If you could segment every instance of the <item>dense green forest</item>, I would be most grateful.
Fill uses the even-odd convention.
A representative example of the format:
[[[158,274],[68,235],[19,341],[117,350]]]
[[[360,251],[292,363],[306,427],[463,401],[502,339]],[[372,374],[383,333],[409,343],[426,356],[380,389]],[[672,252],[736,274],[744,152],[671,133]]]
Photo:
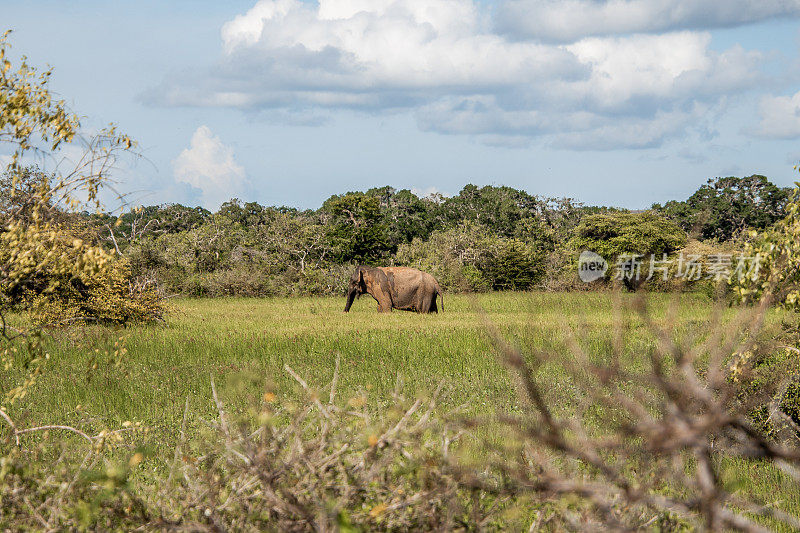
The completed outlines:
[[[576,277],[575,260],[582,249],[597,250],[610,260],[620,253],[669,254],[686,250],[690,253],[740,250],[750,230],[764,230],[782,218],[792,189],[776,187],[763,176],[713,178],[685,201],[672,201],[639,213],[611,207],[586,206],[570,198],[545,198],[509,187],[466,185],[455,197],[419,197],[408,190],[397,190],[389,186],[331,196],[316,210],[266,206],[233,198],[213,213],[203,208],[171,204],[133,208],[119,216],[105,213],[68,214],[51,205],[49,212],[87,240],[127,259],[135,280],[157,286],[163,293],[194,296],[340,294],[354,264],[406,265],[431,271],[448,291],[524,290],[535,288],[554,290],[587,289]],[[1,181],[0,212],[24,216],[26,199],[48,176],[32,167],[16,185],[8,176]]]

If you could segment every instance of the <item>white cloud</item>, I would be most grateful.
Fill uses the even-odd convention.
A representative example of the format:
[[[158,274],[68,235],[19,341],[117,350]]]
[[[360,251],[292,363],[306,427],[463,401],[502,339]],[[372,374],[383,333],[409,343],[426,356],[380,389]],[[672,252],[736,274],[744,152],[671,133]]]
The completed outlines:
[[[759,127],[756,134],[761,137],[777,139],[795,139],[800,138],[800,91],[792,96],[767,96],[761,100],[759,108],[761,119]]]
[[[188,184],[201,191],[201,197],[203,206],[210,209],[216,209],[223,202],[243,193],[245,183],[245,175],[244,168],[235,162],[233,148],[223,144],[221,140],[213,135],[209,127],[204,125],[197,128],[192,137],[190,147],[182,151],[172,163],[176,181]]]
[[[342,88],[355,97],[385,89],[426,89],[444,86],[493,86],[511,83],[532,82],[542,76],[576,75],[580,67],[570,54],[556,47],[524,42],[512,43],[500,36],[485,32],[477,6],[471,0],[430,0],[422,2],[413,0],[321,0],[317,7],[295,0],[262,0],[253,8],[222,27],[223,46],[231,59],[241,59],[240,53],[255,60],[282,77],[277,81],[282,85],[306,85],[306,92],[298,95],[320,105],[358,103],[341,97]],[[291,64],[280,62],[291,59]]]
[[[690,123],[696,106],[749,87],[759,77],[759,54],[735,47],[721,53],[711,50],[709,33],[684,31],[663,34],[581,38],[567,44],[549,44],[534,40],[515,40],[494,32],[489,12],[474,0],[320,0],[318,4],[294,0],[260,0],[252,9],[225,24],[221,31],[225,61],[195,78],[169,81],[149,96],[168,105],[222,106],[251,110],[276,110],[304,114],[310,110],[355,109],[366,111],[412,110],[422,129],[446,133],[475,135],[493,144],[525,146],[524,138],[550,137],[557,140],[573,134],[585,138],[598,131],[617,131],[628,126],[630,131],[646,131],[649,123],[655,130],[644,135],[617,135],[622,147],[651,146],[681,132]],[[662,5],[642,0],[634,5]],[[729,0],[738,5],[744,0]]]
[[[520,36],[548,41],[570,42],[589,36],[659,32],[689,29],[707,29],[736,26],[781,17],[800,17],[800,0],[509,0],[498,5],[497,23],[499,30]]]
[[[434,186],[430,186],[428,187],[421,188],[413,187],[411,188],[411,192],[415,195],[420,198],[432,198],[434,199],[440,196],[445,197],[451,196]]]
[[[604,109],[628,108],[633,104],[646,100],[664,102],[701,98],[741,89],[754,82],[758,75],[758,65],[762,55],[757,52],[745,52],[739,45],[719,54],[709,50],[711,39],[709,33],[679,32],[660,35],[636,35],[628,37],[588,38],[566,47],[584,64],[591,66],[591,74],[588,79],[568,84],[563,90],[573,91]]]
[[[665,139],[679,134],[693,128],[697,123],[701,121],[708,110],[707,106],[697,104],[691,111],[678,110],[670,111],[658,111],[653,117],[643,118],[632,117],[622,121],[600,120],[593,120],[594,125],[586,129],[576,130],[562,133],[555,136],[552,143],[554,147],[575,150],[610,150],[622,146],[629,148],[640,149],[657,147],[663,143]]]

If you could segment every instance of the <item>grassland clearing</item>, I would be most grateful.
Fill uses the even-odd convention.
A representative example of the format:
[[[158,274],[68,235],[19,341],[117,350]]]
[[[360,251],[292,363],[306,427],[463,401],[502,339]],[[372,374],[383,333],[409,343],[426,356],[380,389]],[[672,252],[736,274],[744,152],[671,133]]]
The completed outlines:
[[[572,334],[593,361],[603,362],[613,350],[616,305],[625,310],[624,369],[632,373],[644,372],[656,341],[632,309],[633,295],[605,293],[528,293],[447,295],[447,312],[429,316],[402,312],[377,314],[372,299],[358,301],[349,314],[342,313],[342,298],[214,299],[175,299],[165,325],[116,328],[93,326],[69,333],[56,331],[48,341],[51,357],[48,369],[14,415],[18,424],[68,424],[92,432],[121,426],[127,421],[139,422],[150,430],[131,438],[131,446],[144,451],[144,459],[132,478],[146,484],[163,478],[178,442],[187,403],[186,440],[192,442],[205,437],[208,422],[218,416],[210,388],[213,379],[226,410],[233,419],[256,421],[266,401],[276,407],[303,403],[308,397],[285,367],[289,367],[324,396],[338,357],[340,365],[337,395],[341,404],[364,401],[375,416],[393,405],[393,392],[400,391],[405,398],[428,397],[441,386],[437,414],[493,415],[499,411],[515,413],[528,407],[520,404],[512,378],[497,354],[486,328],[487,320],[524,353],[556,354],[536,367],[536,375],[555,413],[564,417],[581,416],[599,431],[597,411],[577,412],[580,375],[564,371],[572,352],[566,346]],[[725,462],[721,470],[730,486],[770,497],[786,510],[800,514],[800,494],[774,466],[738,460]],[[709,334],[713,302],[703,295],[681,295],[671,333],[678,339],[700,339]],[[674,296],[655,293],[647,299],[653,318],[663,321]],[[502,442],[506,435],[487,425],[477,432]],[[780,311],[771,311],[767,320],[774,326],[786,317]],[[726,307],[723,320],[732,320],[737,310]],[[127,460],[131,447],[116,452],[121,460]],[[113,351],[124,345],[127,353],[114,358]],[[471,449],[470,456],[478,458],[483,450]],[[32,442],[44,436],[25,437]],[[364,439],[371,429],[364,427]]]
[[[214,415],[210,384],[213,377],[230,412],[244,412],[258,402],[265,392],[274,393],[276,402],[297,400],[301,390],[284,368],[287,364],[316,389],[330,382],[337,356],[342,359],[338,393],[343,398],[365,395],[380,402],[400,385],[406,396],[429,394],[443,383],[442,409],[463,406],[470,414],[519,409],[509,375],[497,357],[486,331],[483,313],[512,342],[528,352],[547,350],[568,355],[564,342],[572,331],[589,353],[603,358],[612,343],[614,297],[603,293],[498,293],[473,296],[447,295],[447,312],[429,316],[400,312],[376,314],[372,299],[358,301],[349,315],[341,312],[342,298],[240,299],[188,299],[172,301],[172,310],[164,326],[136,326],[122,329],[93,326],[72,334],[54,332],[50,367],[33,391],[36,401],[26,403],[23,416],[30,421],[112,427],[133,419],[153,428],[160,444],[173,443],[182,420],[186,397],[190,397],[190,420]],[[699,334],[707,327],[712,302],[700,295],[682,296],[676,335]],[[555,404],[568,409],[572,389],[558,361],[552,361],[537,370]],[[632,327],[626,340],[628,370],[644,364],[643,354],[654,342],[631,313]],[[663,316],[671,297],[655,294],[649,299],[655,316]],[[128,353],[116,363],[108,354],[121,339]],[[631,297],[621,295],[623,305]]]

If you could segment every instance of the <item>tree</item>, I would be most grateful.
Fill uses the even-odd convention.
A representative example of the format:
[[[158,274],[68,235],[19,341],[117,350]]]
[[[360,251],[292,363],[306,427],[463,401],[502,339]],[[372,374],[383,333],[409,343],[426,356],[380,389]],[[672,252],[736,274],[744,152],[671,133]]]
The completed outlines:
[[[158,318],[163,310],[159,301],[146,301],[140,297],[152,292],[134,289],[124,264],[98,246],[81,238],[49,214],[58,209],[75,211],[88,204],[99,208],[98,191],[107,181],[118,155],[132,152],[135,144],[131,138],[118,132],[113,125],[87,138],[82,137],[79,117],[68,110],[63,101],[55,101],[49,89],[50,71],[38,72],[23,58],[15,68],[9,58],[8,31],[0,39],[0,143],[10,148],[11,159],[4,172],[2,186],[10,195],[3,195],[3,212],[0,227],[0,357],[8,368],[23,361],[25,373],[20,383],[4,383],[0,412],[6,421],[12,420],[4,410],[25,396],[42,371],[47,355],[41,342],[42,328],[34,327],[25,331],[7,324],[7,312],[13,304],[20,304],[19,296],[28,297],[29,310],[41,309],[41,304],[52,311],[73,296],[78,296],[81,306],[78,313],[92,312],[90,318],[126,321],[134,307],[145,310],[145,319]],[[32,151],[53,158],[67,143],[73,148],[83,148],[83,154],[73,169],[44,173],[25,167],[26,158]],[[26,336],[25,357],[18,358],[11,355],[17,350],[12,341],[19,336]],[[34,324],[49,316],[33,314]]]
[[[119,154],[132,153],[136,143],[111,125],[88,138],[82,137],[79,117],[68,110],[63,101],[54,101],[48,87],[51,70],[39,73],[23,59],[15,70],[8,58],[7,32],[0,41],[0,141],[11,146],[12,156],[0,183],[3,194],[0,234],[0,318],[3,322],[2,333],[6,333],[3,311],[10,305],[23,305],[35,312],[46,309],[46,313],[33,319],[76,318],[74,310],[79,308],[81,317],[98,320],[124,321],[138,313],[127,313],[124,307],[131,309],[146,300],[147,318],[159,318],[162,309],[148,289],[136,290],[125,263],[100,248],[75,214],[82,207],[90,206],[99,209],[98,191],[108,180]],[[66,145],[84,150],[74,168],[49,172],[23,165],[29,153],[35,151],[53,158]],[[113,316],[105,314],[114,307]]]
[[[673,222],[654,212],[643,212],[641,213],[619,213],[599,214],[586,216],[574,230],[574,235],[569,244],[569,248],[574,252],[591,251],[599,254],[607,261],[613,264],[622,255],[641,255],[647,258],[652,255],[660,259],[665,254],[670,254],[687,243],[687,234]],[[622,279],[630,290],[637,288],[640,280]]]
[[[473,221],[485,226],[497,234],[508,237],[514,236],[518,224],[524,219],[542,216],[545,206],[541,200],[523,191],[504,186],[500,187],[486,186],[479,188],[472,184],[467,184],[458,195],[447,199],[442,207],[449,225],[456,225],[462,221]]]
[[[754,231],[751,235],[752,240],[746,243],[743,256],[750,259],[751,263],[731,277],[730,281],[742,301],[759,301],[767,298],[792,310],[800,311],[800,182],[797,182],[789,201],[785,207],[786,217],[774,226],[760,233]]]
[[[40,217],[45,217],[50,220],[57,214],[57,210],[50,199],[46,197],[50,187],[51,176],[35,166],[22,167],[16,171],[5,171],[0,178],[0,224],[5,225],[14,220],[23,221],[27,223],[31,223],[35,214]]]
[[[324,202],[321,212],[329,217],[326,223],[328,242],[334,256],[339,262],[369,262],[377,260],[388,254],[391,248],[387,225],[382,216],[379,199],[361,192],[351,192],[341,196],[335,195]]]
[[[440,205],[428,199],[421,199],[409,190],[405,189],[399,191],[389,186],[367,190],[366,194],[379,199],[383,221],[386,226],[391,253],[396,252],[398,246],[403,243],[409,243],[415,238],[427,239],[434,228],[439,217]]]
[[[762,230],[770,226],[785,216],[785,207],[792,189],[776,187],[763,175],[753,175],[745,178],[731,177],[720,177],[708,180],[707,184],[700,187],[690,198],[683,202],[671,201],[664,205],[654,204],[653,209],[673,220],[689,233],[697,233],[699,238],[723,241],[731,239],[748,228]]]
[[[254,226],[265,223],[267,219],[267,209],[256,202],[251,202],[243,203],[237,197],[222,204],[217,214],[226,217],[235,223],[245,226]]]

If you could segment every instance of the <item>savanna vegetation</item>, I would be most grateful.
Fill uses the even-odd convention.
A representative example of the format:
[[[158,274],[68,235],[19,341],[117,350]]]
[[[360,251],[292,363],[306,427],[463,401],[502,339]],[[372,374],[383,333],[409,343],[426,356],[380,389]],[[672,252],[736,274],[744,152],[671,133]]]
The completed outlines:
[[[157,283],[165,292],[190,296],[274,296],[342,293],[345,273],[358,263],[413,266],[431,271],[447,291],[478,292],[490,290],[577,289],[574,265],[580,250],[593,246],[611,262],[622,251],[645,254],[680,253],[686,246],[720,252],[741,250],[750,230],[763,230],[784,217],[789,190],[776,187],[762,177],[714,179],[701,188],[705,202],[696,200],[699,191],[686,202],[674,202],[640,213],[614,208],[585,206],[574,200],[542,198],[508,187],[466,185],[456,196],[419,198],[410,191],[384,187],[332,196],[316,211],[264,206],[254,202],[227,201],[215,214],[201,208],[167,205],[143,207],[120,216],[102,215],[85,216],[96,232],[97,242],[129,258],[135,273]],[[741,197],[736,202],[727,197],[732,189]]]
[[[120,157],[136,157],[136,143],[113,126],[85,137],[78,117],[48,91],[49,74],[10,59],[6,37],[0,40],[0,141],[11,157],[0,184],[0,526],[12,530],[266,530],[283,531],[621,529],[797,530],[800,526],[800,414],[797,258],[800,251],[799,197],[758,177],[713,179],[685,202],[673,202],[642,212],[583,206],[572,200],[540,198],[511,188],[466,186],[457,196],[424,198],[388,187],[330,197],[316,212],[229,201],[216,212],[177,205],[141,207],[122,214],[107,214],[96,199]],[[431,316],[401,313],[376,314],[371,303],[358,302],[348,316],[341,313],[346,276],[356,263],[404,264],[433,272],[448,291],[447,312]],[[682,284],[604,280],[591,285],[576,280],[576,255],[588,248],[612,261],[631,254],[671,257],[757,254],[764,261],[741,277],[701,277]],[[36,154],[57,155],[66,145],[85,153],[71,170],[35,166]]]

